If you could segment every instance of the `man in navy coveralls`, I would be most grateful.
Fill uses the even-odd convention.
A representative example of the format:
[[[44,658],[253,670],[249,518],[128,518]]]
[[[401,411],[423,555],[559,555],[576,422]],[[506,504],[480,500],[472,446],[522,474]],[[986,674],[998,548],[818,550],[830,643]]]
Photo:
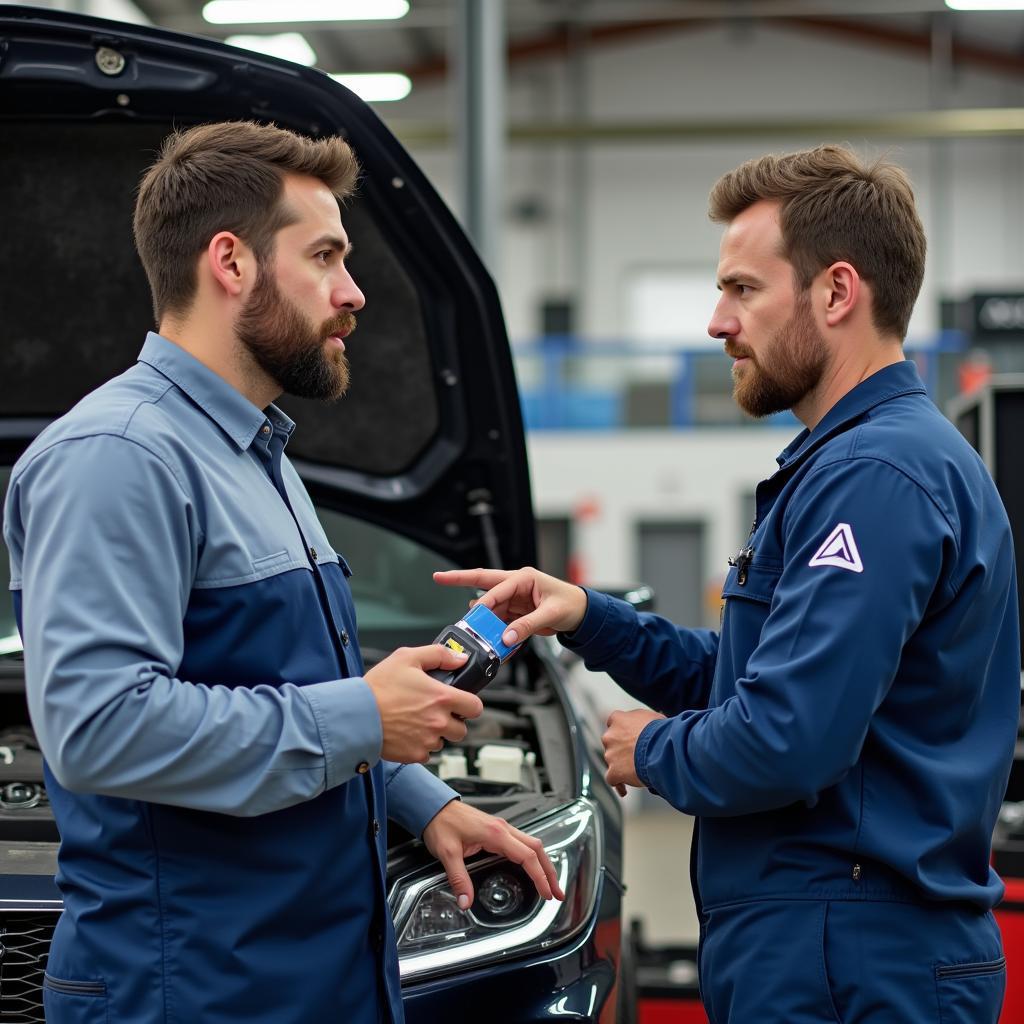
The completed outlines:
[[[993,483],[979,457],[934,406],[901,345],[924,272],[925,240],[908,181],[899,169],[883,162],[867,165],[843,148],[826,146],[801,153],[753,160],[724,176],[711,192],[711,218],[725,225],[717,274],[721,296],[708,330],[733,361],[734,397],[754,417],[791,409],[806,427],[780,455],[776,472],[757,487],[753,529],[726,577],[721,630],[686,629],[608,597],[531,571],[441,573],[439,582],[494,588],[482,599],[510,623],[506,641],[551,632],[652,709],[612,713],[604,739],[610,783],[646,787],[697,819],[693,871],[701,925],[701,992],[711,1024],[923,1024],[994,1024],[1005,988],[1005,962],[992,910],[1004,888],[989,865],[990,840],[1012,761],[1020,699],[1017,593],[1009,522]]]

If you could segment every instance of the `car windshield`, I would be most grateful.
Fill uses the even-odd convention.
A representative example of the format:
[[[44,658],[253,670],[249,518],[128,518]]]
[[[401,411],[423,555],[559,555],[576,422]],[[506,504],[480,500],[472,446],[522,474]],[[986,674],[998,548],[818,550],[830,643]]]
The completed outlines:
[[[431,572],[455,567],[451,562],[407,538],[322,506],[317,511],[331,544],[348,561],[353,573],[350,582],[358,616],[360,642],[367,660],[371,661],[398,646],[430,643],[447,624],[460,619],[467,609],[468,592],[439,587],[432,582]],[[0,656],[18,654],[22,649],[11,597],[9,591],[0,601]],[[10,467],[0,467],[0,502],[5,498],[11,471]]]
[[[445,626],[460,619],[466,612],[470,592],[438,586],[432,580],[432,572],[457,567],[447,559],[400,535],[319,505],[317,512],[331,545],[346,559],[353,573],[349,580],[357,612],[360,642],[365,657],[369,659],[403,645],[418,645],[432,642]]]

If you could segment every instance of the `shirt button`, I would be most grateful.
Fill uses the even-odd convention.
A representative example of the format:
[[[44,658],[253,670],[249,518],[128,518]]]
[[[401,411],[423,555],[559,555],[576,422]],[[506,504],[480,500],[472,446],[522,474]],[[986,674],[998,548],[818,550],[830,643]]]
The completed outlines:
[[[372,825],[372,833],[374,838],[376,838],[380,835],[381,828],[379,820],[373,818]]]
[[[268,436],[271,432],[271,427],[268,425],[264,425],[261,429],[261,433]]]
[[[339,634],[342,644],[347,647],[350,642],[350,638],[348,633],[346,629],[342,629]]]
[[[363,761],[358,764],[356,768],[357,773],[362,774],[366,774],[369,770],[370,766],[369,766],[368,762]]]

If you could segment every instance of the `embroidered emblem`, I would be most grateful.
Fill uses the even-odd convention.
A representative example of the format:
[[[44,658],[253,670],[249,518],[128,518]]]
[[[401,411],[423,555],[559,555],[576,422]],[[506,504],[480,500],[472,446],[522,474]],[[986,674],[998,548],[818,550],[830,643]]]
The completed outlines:
[[[863,572],[863,564],[850,525],[839,522],[809,562],[809,567],[822,566],[833,566],[858,573]]]

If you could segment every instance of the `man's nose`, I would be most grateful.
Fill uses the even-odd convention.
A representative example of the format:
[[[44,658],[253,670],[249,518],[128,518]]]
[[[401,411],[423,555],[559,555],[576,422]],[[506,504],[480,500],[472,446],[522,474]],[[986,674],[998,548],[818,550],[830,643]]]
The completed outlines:
[[[365,304],[365,297],[350,274],[346,271],[333,290],[331,296],[332,304],[338,309],[345,309],[353,312],[362,309]]]
[[[734,336],[739,333],[740,327],[738,318],[730,314],[722,308],[722,303],[718,304],[708,326],[708,334],[713,338],[724,340]]]

